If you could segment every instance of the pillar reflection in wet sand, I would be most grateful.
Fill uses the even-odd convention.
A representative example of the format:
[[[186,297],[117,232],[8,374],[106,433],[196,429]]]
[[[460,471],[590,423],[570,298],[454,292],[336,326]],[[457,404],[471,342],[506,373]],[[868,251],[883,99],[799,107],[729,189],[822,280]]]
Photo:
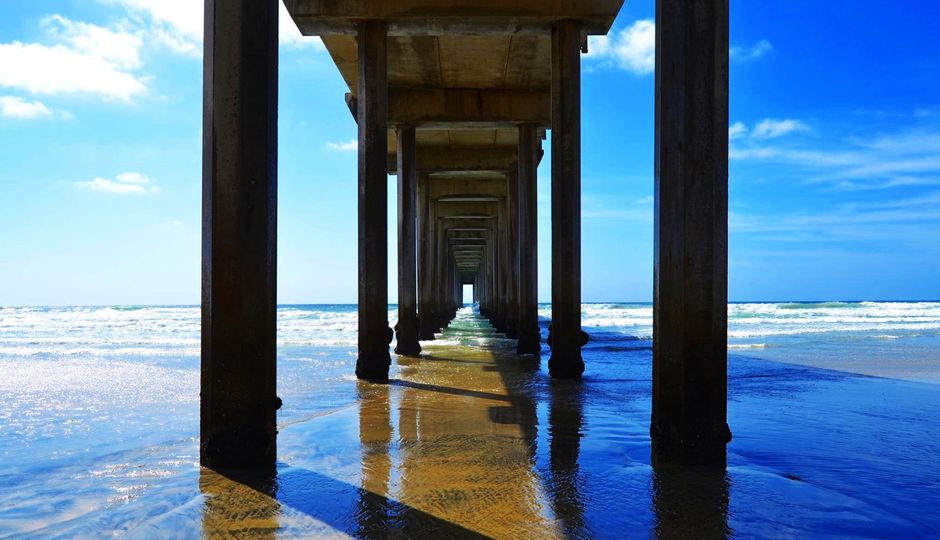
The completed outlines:
[[[200,468],[199,485],[200,492],[203,496],[202,527],[203,537],[233,537],[257,539],[275,539],[280,525],[281,505],[276,498],[277,494],[277,484],[273,466],[267,471],[263,470],[246,472],[231,478],[206,468]]]
[[[570,537],[585,537],[584,505],[580,491],[580,474],[578,462],[583,428],[583,389],[577,381],[553,380],[550,387],[551,397],[549,408],[549,456],[551,475],[551,480],[548,486],[554,512],[563,523],[565,536]]]
[[[359,436],[361,448],[361,487],[356,509],[357,536],[366,538],[383,537],[383,533],[389,530],[392,511],[388,495],[392,463],[389,451],[392,435],[389,392],[389,385],[371,385],[361,382],[357,386],[359,406]]]
[[[732,531],[728,524],[729,480],[725,472],[703,467],[683,467],[659,466],[653,468],[653,499],[654,519],[652,536],[658,538],[688,538],[723,539],[732,537]]]

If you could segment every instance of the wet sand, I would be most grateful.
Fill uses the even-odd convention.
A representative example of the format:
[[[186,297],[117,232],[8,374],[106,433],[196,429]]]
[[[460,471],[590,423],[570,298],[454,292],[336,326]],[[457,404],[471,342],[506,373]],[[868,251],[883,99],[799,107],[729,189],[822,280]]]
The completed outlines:
[[[940,449],[940,389],[935,385],[858,376],[734,356],[730,362],[729,419],[734,434],[727,473],[651,468],[649,458],[649,350],[621,343],[614,352],[601,336],[584,351],[590,369],[583,383],[550,381],[544,370],[545,358],[522,359],[479,318],[464,312],[439,341],[427,343],[421,359],[398,358],[394,381],[385,386],[346,380],[356,391],[353,404],[287,420],[280,425],[278,468],[248,476],[218,473],[194,466],[196,440],[191,438],[173,447],[152,447],[110,458],[117,465],[92,479],[101,488],[92,494],[55,493],[54,478],[85,478],[78,470],[59,472],[38,489],[23,480],[17,493],[0,492],[0,532],[17,536],[95,537],[123,534],[133,537],[195,537],[284,538],[301,537],[514,538],[755,537],[936,537],[940,528],[940,476],[934,464]]]

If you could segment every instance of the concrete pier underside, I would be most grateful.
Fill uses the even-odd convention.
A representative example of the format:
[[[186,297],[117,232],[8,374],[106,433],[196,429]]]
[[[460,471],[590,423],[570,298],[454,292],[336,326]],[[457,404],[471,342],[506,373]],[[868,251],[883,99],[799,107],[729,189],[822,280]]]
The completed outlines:
[[[389,346],[395,334],[388,321],[387,173],[398,175],[398,363],[421,357],[422,347],[450,324],[462,303],[462,285],[472,285],[479,310],[499,334],[511,339],[518,364],[539,360],[542,341],[537,312],[537,170],[547,132],[551,132],[552,275],[549,373],[557,380],[579,380],[586,369],[580,351],[590,338],[581,328],[581,54],[587,49],[587,35],[607,34],[623,0],[479,0],[457,3],[440,0],[283,0],[294,22],[305,35],[320,37],[349,89],[344,100],[358,126],[358,379],[386,384],[391,366]],[[730,432],[726,424],[728,1],[658,0],[656,99],[656,220],[652,447],[667,462],[705,464],[723,468]],[[279,22],[270,16],[279,0],[206,0],[206,60],[204,209],[203,464],[247,467],[275,461],[275,433],[271,419],[280,402],[273,391],[276,206],[276,100],[277,66],[273,46]],[[247,261],[235,282],[221,280],[217,274],[228,260]],[[243,336],[244,353],[232,352],[224,336]],[[242,317],[224,318],[235,303]],[[236,167],[216,167],[223,157]],[[233,384],[240,385],[237,395],[224,391]]]

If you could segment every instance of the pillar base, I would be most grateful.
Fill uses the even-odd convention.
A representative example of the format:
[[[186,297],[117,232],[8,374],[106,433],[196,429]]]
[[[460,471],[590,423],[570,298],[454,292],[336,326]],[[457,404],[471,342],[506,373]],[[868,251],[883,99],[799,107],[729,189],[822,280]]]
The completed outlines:
[[[579,348],[575,351],[569,352],[556,351],[553,347],[552,353],[548,364],[550,377],[557,379],[569,379],[576,380],[581,379],[585,366]]]
[[[388,346],[391,342],[394,336],[394,332],[391,328],[385,327],[386,332],[384,346],[375,348],[370,347],[367,351],[363,351],[362,343],[360,341],[360,353],[357,360],[356,371],[357,378],[373,382],[387,382],[391,363],[391,357],[388,351]]]
[[[703,431],[696,433],[681,435],[674,433],[666,434],[666,430],[658,427],[655,421],[651,426],[651,461],[654,466],[697,466],[725,470],[727,463],[727,444],[731,441],[732,435],[729,427],[725,425],[720,428]]]
[[[200,444],[200,464],[214,470],[222,469],[229,470],[250,470],[273,466],[276,461],[276,438],[277,430],[265,425],[255,425],[213,433],[207,436],[203,435]]]
[[[417,317],[410,320],[402,319],[396,324],[396,331],[397,343],[394,351],[396,354],[406,356],[415,356],[419,355],[422,349],[419,343],[418,334],[419,323]]]
[[[418,336],[420,341],[433,340],[435,339],[435,328],[434,323],[436,316],[431,310],[426,309],[419,313],[418,320]],[[425,315],[421,315],[420,313],[425,313]]]
[[[388,376],[391,363],[390,353],[386,352],[383,359],[382,355],[378,355],[369,359],[364,359],[361,355],[357,361],[356,375],[358,379],[374,382],[383,383],[388,382],[389,378]]]
[[[526,332],[524,331],[519,333],[516,353],[520,355],[531,354],[539,354],[541,351],[541,335],[539,331],[531,332]]]

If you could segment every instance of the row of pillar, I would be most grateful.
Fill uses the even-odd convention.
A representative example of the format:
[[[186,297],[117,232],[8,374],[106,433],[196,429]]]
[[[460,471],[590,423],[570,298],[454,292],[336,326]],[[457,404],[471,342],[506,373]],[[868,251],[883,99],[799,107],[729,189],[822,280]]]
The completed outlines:
[[[203,213],[201,463],[214,468],[272,465],[276,457],[276,411],[280,405],[275,389],[278,0],[205,0]],[[728,1],[658,0],[656,10],[655,248],[652,440],[655,459],[722,464],[730,434],[726,423],[728,28]],[[359,355],[355,373],[364,380],[387,381],[390,363],[387,306],[386,204],[388,103],[386,22],[366,19],[358,26],[359,260]],[[578,378],[583,373],[580,272],[580,54],[583,38],[577,21],[558,21],[552,31],[552,311],[550,371],[553,377]],[[399,340],[401,354],[417,354],[420,339],[430,337],[451,318],[459,303],[461,276],[433,202],[419,197],[421,181],[414,161],[414,128],[399,127]],[[518,165],[480,260],[484,270],[475,276],[481,305],[500,327],[518,336],[520,352],[537,351],[539,344],[536,296],[536,206],[535,169],[538,162],[535,126],[520,125]]]

